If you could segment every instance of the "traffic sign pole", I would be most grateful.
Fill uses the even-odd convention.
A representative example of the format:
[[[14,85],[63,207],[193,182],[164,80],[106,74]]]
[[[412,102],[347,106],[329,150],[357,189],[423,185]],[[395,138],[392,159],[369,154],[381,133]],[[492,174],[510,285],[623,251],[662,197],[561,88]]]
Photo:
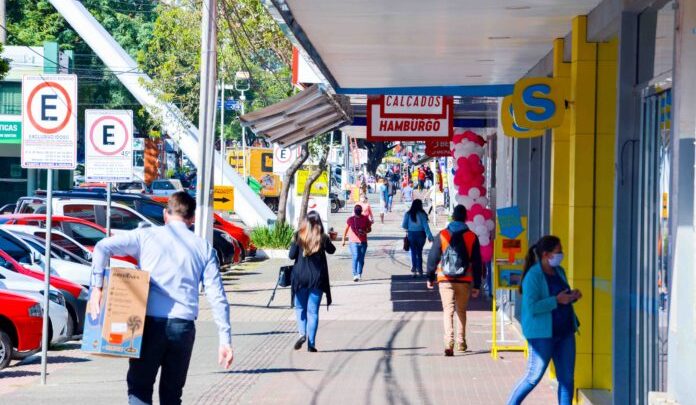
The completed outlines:
[[[107,182],[106,185],[107,200],[106,213],[106,235],[108,238],[111,234],[111,198],[112,200],[111,193],[111,184],[113,183]]]
[[[51,243],[52,225],[52,207],[53,185],[53,169],[47,169],[47,188],[46,211],[46,235],[44,261],[44,279],[43,314],[42,341],[41,370],[41,384],[45,386],[47,375],[47,355],[48,347],[50,343],[48,339],[49,331],[49,306],[50,284]]]

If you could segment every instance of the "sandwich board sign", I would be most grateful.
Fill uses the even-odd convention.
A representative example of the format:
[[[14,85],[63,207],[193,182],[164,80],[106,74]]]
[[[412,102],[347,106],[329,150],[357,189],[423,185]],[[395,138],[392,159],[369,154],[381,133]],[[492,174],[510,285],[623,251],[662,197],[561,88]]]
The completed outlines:
[[[128,182],[133,180],[133,125],[132,110],[86,110],[85,115],[85,181],[90,182]]]
[[[21,164],[23,168],[46,169],[64,169],[71,170],[77,167],[77,77],[73,75],[27,75],[22,78],[22,115]]]

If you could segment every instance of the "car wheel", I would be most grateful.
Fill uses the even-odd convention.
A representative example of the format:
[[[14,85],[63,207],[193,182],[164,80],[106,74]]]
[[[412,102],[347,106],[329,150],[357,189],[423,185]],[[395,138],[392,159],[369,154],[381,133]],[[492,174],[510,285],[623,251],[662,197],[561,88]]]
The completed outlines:
[[[331,204],[331,211],[332,213],[336,213],[340,210],[339,205],[336,201],[332,201]]]
[[[0,370],[8,366],[12,355],[12,342],[9,336],[4,331],[0,330]]]
[[[75,328],[75,323],[76,323],[71,312],[68,312],[67,326],[66,327],[67,331],[66,335],[68,338],[68,340],[72,340],[74,334]]]

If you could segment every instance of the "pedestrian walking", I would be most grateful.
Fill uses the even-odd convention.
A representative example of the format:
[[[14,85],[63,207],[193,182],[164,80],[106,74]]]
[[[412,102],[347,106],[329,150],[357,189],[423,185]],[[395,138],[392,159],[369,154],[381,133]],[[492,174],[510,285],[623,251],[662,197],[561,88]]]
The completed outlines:
[[[541,380],[550,361],[554,362],[558,384],[558,404],[563,405],[571,405],[574,394],[574,377],[576,346],[575,337],[579,324],[572,304],[583,297],[578,289],[571,290],[564,269],[560,266],[564,258],[560,238],[548,235],[541,238],[535,245],[530,248],[526,258],[520,291],[522,295],[521,318],[522,331],[529,344],[530,352],[526,373],[514,389],[508,401],[509,405],[519,405]]]
[[[433,241],[433,237],[428,222],[428,217],[423,208],[421,199],[415,199],[410,208],[404,215],[402,222],[402,228],[406,230],[410,248],[410,253],[412,266],[411,271],[414,278],[418,275],[423,276],[423,255],[422,255],[426,240]]]
[[[362,208],[362,215],[366,216],[369,220],[372,225],[374,222],[374,215],[367,195],[366,194],[362,194],[360,198],[360,201],[356,204],[361,206]]]
[[[393,205],[393,201],[394,197],[396,194],[397,187],[396,183],[392,181],[388,181],[387,184],[388,190],[387,207],[389,212],[392,212]]]
[[[476,298],[479,294],[482,270],[482,263],[478,238],[466,225],[467,211],[463,205],[457,205],[453,211],[452,217],[453,221],[435,238],[428,257],[427,268],[427,288],[434,289],[434,282],[438,283],[443,308],[445,356],[453,356],[455,347],[454,320],[454,313],[458,314],[456,346],[458,352],[465,352],[468,348],[466,340],[466,313],[470,296]]]
[[[381,223],[384,224],[384,217],[388,209],[388,203],[389,199],[388,188],[384,178],[380,178],[378,184],[378,192],[380,200],[380,215]]]
[[[184,191],[170,195],[164,214],[165,225],[134,230],[103,239],[94,247],[91,283],[92,291],[88,309],[89,315],[94,319],[98,318],[105,270],[111,256],[131,256],[138,260],[140,268],[150,273],[150,282],[140,359],[130,359],[127,375],[128,397],[129,404],[151,404],[155,379],[160,371],[159,396],[161,404],[180,404],[183,388],[185,384],[196,332],[194,321],[198,317],[199,301],[198,285],[202,280],[218,329],[219,344],[218,355],[219,364],[227,369],[233,361],[231,342],[230,311],[219,270],[216,252],[208,242],[191,232],[196,204],[194,198]]]
[[[401,201],[407,204],[411,203],[413,200],[413,196],[414,190],[411,183],[410,180],[402,190],[401,199]]]
[[[309,352],[317,352],[316,345],[316,337],[319,319],[319,309],[323,295],[326,295],[327,308],[332,302],[330,283],[326,253],[333,254],[336,249],[329,237],[325,233],[320,215],[315,211],[310,211],[301,223],[289,250],[289,258],[295,261],[292,273],[291,295],[295,308],[299,337],[294,346],[294,350],[300,350],[304,343],[308,343],[307,348]]]
[[[423,167],[424,166],[422,166],[418,168],[418,187],[419,191],[423,189],[424,187],[425,182],[426,178],[426,173]]]
[[[352,269],[353,281],[356,282],[360,280],[363,272],[366,252],[368,244],[367,241],[367,234],[371,232],[371,227],[369,219],[362,214],[362,206],[355,204],[354,211],[354,215],[348,218],[347,223],[342,240],[342,245],[345,246],[346,242],[346,237],[348,237],[350,243],[349,247],[352,255]]]

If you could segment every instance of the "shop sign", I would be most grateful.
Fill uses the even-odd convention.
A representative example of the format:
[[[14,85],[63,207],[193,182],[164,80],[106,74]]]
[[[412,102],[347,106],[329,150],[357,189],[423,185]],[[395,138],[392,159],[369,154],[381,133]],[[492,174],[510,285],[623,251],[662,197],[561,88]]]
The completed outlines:
[[[516,207],[510,207],[497,210],[496,236],[494,246],[494,256],[497,265],[518,265],[523,263],[528,249],[527,223],[527,218],[519,216],[519,209]]]
[[[522,138],[529,138],[543,135],[545,130],[558,127],[563,123],[565,112],[565,96],[556,78],[538,77],[536,78],[525,78],[520,80],[515,84],[513,94],[504,98],[501,104],[501,116],[503,128],[507,136]]]
[[[0,115],[0,144],[21,144],[22,122],[21,124],[22,117],[18,116]]]
[[[324,171],[312,185],[310,192],[310,196],[325,197],[329,197],[329,181],[328,172]],[[295,180],[297,196],[302,196],[305,190],[306,184],[313,171],[312,169],[301,169],[296,172],[296,180]]]
[[[22,118],[21,161],[23,168],[51,169],[75,169],[77,162],[77,75],[43,75],[41,76],[24,76],[22,83]]]
[[[453,134],[453,119],[454,113],[453,98],[449,96],[420,96],[398,95],[381,95],[383,96],[368,97],[367,108],[367,141],[414,141],[437,140],[449,140]]]
[[[425,154],[430,157],[448,157],[452,154],[450,142],[448,141],[426,141]]]

